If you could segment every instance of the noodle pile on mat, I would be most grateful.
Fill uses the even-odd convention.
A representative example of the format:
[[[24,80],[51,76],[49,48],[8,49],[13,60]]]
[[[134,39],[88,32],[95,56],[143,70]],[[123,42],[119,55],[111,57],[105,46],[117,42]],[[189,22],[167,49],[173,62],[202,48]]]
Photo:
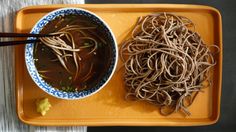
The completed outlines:
[[[144,100],[157,105],[160,106],[160,113],[163,115],[168,115],[174,112],[181,111],[187,115],[191,115],[187,108],[187,107],[191,105],[198,92],[204,87],[202,82],[207,81],[210,85],[209,74],[210,68],[216,64],[213,57],[213,54],[201,38],[194,30],[194,25],[192,21],[185,17],[175,15],[167,13],[162,13],[158,14],[154,14],[143,17],[140,17],[132,32],[132,37],[124,42],[120,49],[120,55],[125,67],[124,79],[127,90],[127,97],[133,97],[139,100]],[[212,46],[218,49],[218,46],[210,45]]]

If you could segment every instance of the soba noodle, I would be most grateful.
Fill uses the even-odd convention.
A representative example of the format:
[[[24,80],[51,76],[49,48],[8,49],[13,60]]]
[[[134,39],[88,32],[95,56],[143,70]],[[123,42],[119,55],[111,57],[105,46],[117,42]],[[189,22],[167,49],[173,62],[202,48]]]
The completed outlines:
[[[80,37],[80,39],[84,39],[91,40],[93,43],[93,45],[85,46],[77,48],[76,48],[73,36],[70,32],[71,31],[75,31],[83,33],[81,30],[84,29],[93,29],[96,27],[82,27],[75,25],[69,25],[65,27],[56,32],[50,34],[54,35],[58,35],[60,36],[50,37],[40,38],[41,42],[52,49],[57,57],[62,66],[66,69],[68,73],[73,73],[73,71],[70,71],[67,66],[65,62],[66,60],[67,62],[67,57],[73,57],[74,63],[76,67],[75,76],[74,75],[74,80],[77,78],[79,69],[78,62],[81,58],[80,57],[77,53],[78,52],[83,48],[93,47],[91,51],[87,54],[89,54],[93,52],[97,49],[97,42],[96,40],[92,38],[87,36],[83,37]],[[65,37],[63,40],[62,37]]]
[[[198,92],[204,87],[204,81],[207,81],[210,86],[209,72],[210,68],[216,64],[211,51],[208,46],[204,43],[199,34],[194,31],[194,23],[188,18],[167,13],[161,13],[159,14],[154,14],[143,17],[139,19],[132,32],[132,37],[124,42],[120,49],[120,55],[125,67],[124,79],[127,90],[127,97],[133,97],[139,100],[144,100],[157,105],[160,106],[160,113],[163,115],[168,115],[174,112],[181,111],[187,115],[191,115],[187,108],[191,105]],[[218,49],[218,46],[211,45],[214,47]]]

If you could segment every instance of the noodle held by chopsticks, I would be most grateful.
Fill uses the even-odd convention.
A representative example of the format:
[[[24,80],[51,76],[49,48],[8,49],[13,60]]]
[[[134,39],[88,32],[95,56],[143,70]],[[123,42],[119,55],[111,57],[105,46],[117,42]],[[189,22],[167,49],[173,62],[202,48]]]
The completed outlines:
[[[81,48],[76,48],[73,35],[69,32],[72,31],[76,31],[84,35],[83,37],[80,37],[80,40],[92,40],[93,44],[94,42],[94,46],[92,45],[84,47],[86,48],[95,47],[87,54],[90,54],[96,50],[97,48],[97,42],[94,38],[86,36],[86,33],[80,30],[86,29],[86,30],[90,29],[94,29],[97,27],[82,27],[75,25],[68,25],[56,32],[52,33],[49,33],[53,35],[58,34],[59,36],[54,37],[50,37],[40,38],[41,42],[52,49],[57,57],[56,61],[58,60],[68,73],[73,74],[73,71],[70,71],[65,62],[67,61],[67,57],[73,57],[73,60],[76,68],[75,75],[73,80],[76,80],[77,77],[80,69],[79,65],[80,57],[77,53],[81,51]],[[65,37],[63,41],[62,37]]]
[[[207,45],[202,40],[199,34],[194,31],[194,23],[190,20],[188,18],[167,13],[161,13],[159,14],[152,14],[139,19],[132,32],[132,37],[124,42],[120,49],[120,55],[125,67],[124,80],[128,92],[126,97],[134,97],[135,99],[144,100],[157,105],[160,106],[160,113],[163,115],[167,115],[180,110],[187,115],[191,115],[187,108],[191,105],[198,92],[204,87],[203,82],[205,81],[209,81],[209,69],[216,64],[213,57],[212,53]],[[217,48],[217,46],[212,46]]]

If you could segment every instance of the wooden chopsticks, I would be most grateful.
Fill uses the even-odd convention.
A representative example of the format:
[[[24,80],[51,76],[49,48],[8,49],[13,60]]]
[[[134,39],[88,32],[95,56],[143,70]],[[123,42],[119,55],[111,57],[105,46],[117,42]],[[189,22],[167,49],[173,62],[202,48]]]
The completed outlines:
[[[0,46],[11,46],[15,45],[24,44],[31,43],[40,42],[40,40],[38,39],[34,39],[36,40],[28,40],[14,41],[6,41],[0,42]]]
[[[56,35],[44,34],[36,34],[22,33],[4,33],[0,32],[0,37],[51,37]]]
[[[0,38],[14,38],[29,37],[34,37],[37,39],[33,40],[27,40],[11,41],[5,41],[1,42],[3,41],[0,42],[0,46],[7,46],[16,45],[30,43],[40,42],[41,41],[37,38],[44,37],[49,37],[56,36],[58,35],[42,34],[37,34],[21,33],[4,33],[0,32]]]

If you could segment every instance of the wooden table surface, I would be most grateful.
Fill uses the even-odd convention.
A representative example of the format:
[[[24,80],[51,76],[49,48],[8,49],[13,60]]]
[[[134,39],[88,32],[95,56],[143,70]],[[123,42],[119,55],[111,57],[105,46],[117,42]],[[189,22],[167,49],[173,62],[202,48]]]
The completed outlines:
[[[85,132],[87,131],[87,127],[39,127],[27,125],[21,122],[18,118],[16,114],[15,91],[15,79],[14,72],[15,74],[14,61],[14,47],[7,46],[9,47],[0,47],[0,132],[12,132],[16,131],[25,132],[31,131],[30,132],[38,131],[36,132],[54,131],[81,132]],[[0,32],[13,32],[14,19],[15,17],[16,11],[22,8],[30,5],[53,4],[62,4],[60,3],[69,4],[84,4],[84,0],[34,0],[0,0]],[[1,41],[5,41],[10,39],[2,39],[0,38]]]

